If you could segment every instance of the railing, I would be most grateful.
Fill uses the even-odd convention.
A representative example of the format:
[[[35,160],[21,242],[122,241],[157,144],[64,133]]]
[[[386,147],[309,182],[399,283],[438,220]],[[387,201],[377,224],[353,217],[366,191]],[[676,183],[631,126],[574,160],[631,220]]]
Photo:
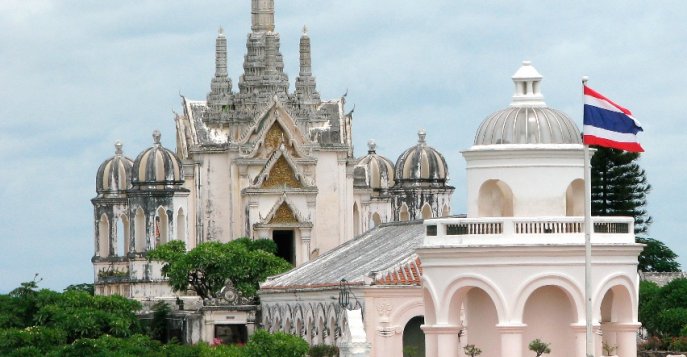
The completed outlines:
[[[532,236],[545,235],[562,242],[576,242],[584,238],[584,217],[534,217],[530,218],[518,217],[490,217],[488,218],[445,218],[425,220],[427,243],[431,238],[438,242],[443,238],[458,237],[471,240],[478,239],[483,243],[487,239],[507,240],[511,242],[515,239],[521,240]],[[633,221],[631,217],[592,217],[593,233],[597,242],[619,243],[627,241],[634,242]],[[451,243],[449,240],[443,243]]]

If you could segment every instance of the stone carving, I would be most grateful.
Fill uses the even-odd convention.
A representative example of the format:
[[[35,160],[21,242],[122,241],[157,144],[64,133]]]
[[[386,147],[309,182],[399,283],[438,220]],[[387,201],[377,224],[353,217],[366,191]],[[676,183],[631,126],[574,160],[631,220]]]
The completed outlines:
[[[284,157],[285,156],[281,156],[274,165],[271,170],[267,178],[264,182],[262,186],[264,188],[285,187],[298,188],[302,188],[302,184],[297,180],[295,174],[293,170]]]
[[[289,206],[286,202],[282,202],[281,204],[272,218],[269,223],[272,224],[279,223],[277,224],[286,223],[299,223],[293,212]]]

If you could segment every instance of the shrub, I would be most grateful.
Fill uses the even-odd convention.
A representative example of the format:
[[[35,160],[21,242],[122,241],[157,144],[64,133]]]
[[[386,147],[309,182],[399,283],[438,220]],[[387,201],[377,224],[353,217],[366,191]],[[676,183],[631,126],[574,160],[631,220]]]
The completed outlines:
[[[473,344],[469,344],[465,346],[464,349],[465,354],[471,357],[479,356],[482,352],[482,350],[478,348]]]
[[[332,345],[323,344],[313,345],[308,351],[308,357],[334,357],[338,356],[339,351],[338,347]]]
[[[540,357],[543,354],[547,354],[551,353],[550,344],[544,342],[539,339],[535,339],[529,343],[529,350],[530,350],[536,353],[536,357]]]
[[[305,356],[309,348],[307,342],[300,337],[280,332],[271,334],[263,330],[257,330],[244,348],[245,356],[248,357],[277,356],[286,357],[301,357]]]

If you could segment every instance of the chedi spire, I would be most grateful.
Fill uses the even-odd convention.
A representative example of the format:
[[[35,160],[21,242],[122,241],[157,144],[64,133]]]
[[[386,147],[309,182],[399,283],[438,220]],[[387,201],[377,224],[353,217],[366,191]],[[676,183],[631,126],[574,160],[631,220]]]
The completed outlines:
[[[251,28],[253,32],[260,32],[264,31],[273,32],[275,27],[274,23],[274,0],[252,0],[251,15],[252,13],[252,24]]]
[[[296,95],[302,103],[313,104],[319,103],[320,99],[319,93],[316,90],[316,83],[315,79],[312,75],[311,46],[310,39],[307,33],[307,27],[303,26],[303,33],[300,39],[300,46],[299,50],[300,56],[300,68],[299,75],[296,79]]]
[[[222,28],[220,27],[216,41],[216,47],[215,66],[216,64],[215,74],[211,81],[211,91],[207,97],[208,105],[213,113],[219,113],[223,107],[225,107],[230,104],[232,93],[231,94],[232,85],[231,80],[228,76],[227,65],[228,67],[227,40]]]

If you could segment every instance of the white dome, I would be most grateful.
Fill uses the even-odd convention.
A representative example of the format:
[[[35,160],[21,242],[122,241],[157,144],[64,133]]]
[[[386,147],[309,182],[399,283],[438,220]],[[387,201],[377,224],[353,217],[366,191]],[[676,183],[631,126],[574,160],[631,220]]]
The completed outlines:
[[[515,84],[515,92],[509,107],[492,114],[485,119],[480,126],[475,137],[474,145],[517,144],[582,144],[580,131],[572,119],[562,112],[547,107],[540,89],[542,77],[529,61],[524,61],[522,65],[514,75],[513,80]]]

